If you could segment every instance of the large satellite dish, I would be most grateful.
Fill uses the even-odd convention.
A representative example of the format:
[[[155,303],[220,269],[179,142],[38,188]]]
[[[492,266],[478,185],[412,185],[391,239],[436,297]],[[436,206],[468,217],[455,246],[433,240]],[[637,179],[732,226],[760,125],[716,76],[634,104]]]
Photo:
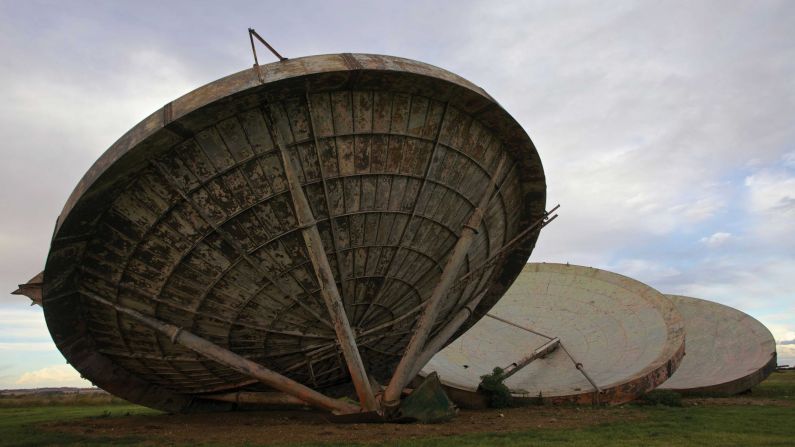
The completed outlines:
[[[685,332],[681,317],[670,301],[654,289],[635,280],[607,271],[574,265],[536,263],[527,265],[508,291],[488,315],[440,352],[423,368],[423,375],[436,371],[442,382],[449,390],[452,399],[461,405],[476,407],[486,405],[486,397],[478,392],[481,377],[499,366],[510,374],[505,383],[516,399],[538,399],[550,403],[620,403],[632,400],[663,382],[675,371],[684,353]]]
[[[468,328],[493,306],[519,273],[534,246],[545,211],[545,178],[538,154],[523,128],[483,90],[454,74],[423,63],[395,57],[360,54],[336,54],[293,59],[247,69],[204,86],[162,107],[125,134],[96,161],[74,190],[58,219],[43,277],[43,307],[50,334],[65,357],[87,380],[127,400],[171,412],[224,407],[215,393],[282,391],[277,401],[296,400],[343,413],[394,405],[406,384],[428,356],[426,344],[437,331]],[[359,399],[359,407],[334,398],[354,388]],[[470,305],[473,318],[452,321]],[[382,391],[373,382],[389,385]]]
[[[762,381],[776,368],[777,358],[774,338],[767,328],[756,319],[734,308],[706,300],[677,295],[667,295],[683,315],[687,334],[687,342],[686,355],[679,368],[674,375],[660,386],[661,389],[668,389],[687,394],[731,395],[746,391]]]

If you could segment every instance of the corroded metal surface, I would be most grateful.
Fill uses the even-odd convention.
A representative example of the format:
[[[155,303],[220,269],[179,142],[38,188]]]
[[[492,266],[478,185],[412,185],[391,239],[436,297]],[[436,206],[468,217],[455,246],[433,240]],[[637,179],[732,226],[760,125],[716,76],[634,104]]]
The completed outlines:
[[[340,54],[293,59],[240,72],[206,85],[162,107],[123,136],[94,164],[73,192],[58,219],[44,274],[43,303],[46,320],[56,345],[81,374],[98,385],[131,401],[170,411],[223,408],[229,404],[195,398],[203,393],[268,390],[244,373],[199,355],[118,310],[128,309],[172,325],[311,388],[333,395],[351,381],[318,280],[318,268],[330,268],[366,371],[382,384],[388,380],[413,332],[417,316],[439,280],[442,270],[468,219],[482,199],[502,157],[508,161],[503,174],[493,179],[498,191],[488,205],[457,277],[474,270],[508,241],[544,215],[545,179],[537,152],[521,127],[484,91],[452,73],[418,62],[388,56]],[[443,297],[434,327],[440,327],[476,295],[485,294],[464,329],[485,315],[517,276],[535,244],[537,234],[512,249],[503,261],[477,272],[477,279]],[[282,155],[291,163],[315,220],[299,219],[283,165]],[[327,263],[307,251],[307,243],[324,247]],[[321,239],[304,238],[313,225]],[[88,294],[104,299],[115,307],[87,298]]]
[[[486,402],[477,392],[481,376],[490,373],[494,367],[512,369],[524,362],[523,366],[504,382],[518,399],[536,399],[540,396],[544,402],[617,403],[629,401],[654,388],[668,378],[677,367],[684,353],[684,329],[681,317],[669,300],[655,290],[637,281],[611,272],[580,266],[557,264],[528,264],[506,294],[490,312],[495,318],[484,318],[434,357],[424,370],[424,375],[436,370],[444,384],[454,390],[450,397],[466,406],[480,406]],[[541,358],[532,358],[534,351],[545,346],[556,337],[560,339],[560,346]]]
[[[686,355],[680,367],[673,376],[659,387],[687,394],[733,395],[748,390],[765,379],[776,367],[776,354],[775,341],[769,330],[756,319],[734,308],[706,300],[677,295],[667,295],[683,315],[687,336]]]
[[[467,259],[467,255],[482,222],[484,209],[487,208],[496,185],[496,179],[501,178],[505,165],[505,158],[501,158],[493,175],[479,203],[467,218],[454,247],[450,250],[450,254],[440,277],[417,322],[411,338],[399,363],[384,393],[384,403],[394,408],[394,403],[398,401],[404,388],[416,373],[416,368],[423,366],[418,364],[427,345],[428,336],[435,327],[443,331],[445,326],[453,316],[448,317],[444,325],[437,326],[438,317],[448,293],[453,285],[460,270]],[[462,301],[462,306],[466,306],[468,301]]]

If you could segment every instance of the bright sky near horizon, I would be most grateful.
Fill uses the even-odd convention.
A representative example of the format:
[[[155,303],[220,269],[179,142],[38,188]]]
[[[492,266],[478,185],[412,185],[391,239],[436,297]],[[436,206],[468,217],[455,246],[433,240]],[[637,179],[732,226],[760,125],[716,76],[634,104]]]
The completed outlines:
[[[199,86],[253,64],[246,29],[253,26],[286,57],[343,52],[382,53],[420,60],[452,71],[483,87],[525,127],[538,149],[547,175],[549,204],[561,203],[560,218],[543,231],[531,260],[592,265],[636,278],[664,292],[694,296],[734,306],[762,321],[776,337],[780,364],[795,362],[795,1],[455,1],[437,2],[299,1],[49,2],[0,0],[0,179],[0,292],[5,294],[43,269],[55,220],[71,190],[93,161],[129,128],[162,105]],[[0,388],[85,385],[52,344],[40,307],[30,307],[24,297],[0,296]]]

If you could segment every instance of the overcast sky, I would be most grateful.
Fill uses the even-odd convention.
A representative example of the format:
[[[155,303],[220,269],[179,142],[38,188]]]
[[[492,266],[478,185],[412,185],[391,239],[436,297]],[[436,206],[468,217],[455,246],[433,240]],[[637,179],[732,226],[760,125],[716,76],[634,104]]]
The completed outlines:
[[[203,84],[252,65],[246,28],[254,27],[287,57],[343,52],[381,53],[417,59],[453,71],[483,87],[525,127],[539,150],[547,174],[549,204],[561,203],[560,218],[543,231],[531,260],[591,265],[634,277],[666,293],[678,293],[717,301],[741,309],[763,322],[778,340],[779,364],[795,362],[795,1],[635,1],[331,2],[327,1],[185,2],[45,2],[0,0],[0,222],[0,292],[8,292],[42,270],[55,220],[71,190],[93,161],[128,129],[157,108]],[[41,311],[19,296],[0,297],[0,389],[82,383],[51,342]]]

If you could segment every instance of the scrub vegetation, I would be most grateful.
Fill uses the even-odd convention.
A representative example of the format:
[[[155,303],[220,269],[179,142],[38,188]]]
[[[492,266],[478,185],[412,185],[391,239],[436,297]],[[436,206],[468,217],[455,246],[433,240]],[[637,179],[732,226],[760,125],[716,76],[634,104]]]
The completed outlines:
[[[503,369],[495,366],[492,373],[481,376],[480,390],[489,396],[489,405],[493,408],[505,408],[511,406],[512,402],[512,397],[509,388],[503,383],[505,379],[505,373]]]

